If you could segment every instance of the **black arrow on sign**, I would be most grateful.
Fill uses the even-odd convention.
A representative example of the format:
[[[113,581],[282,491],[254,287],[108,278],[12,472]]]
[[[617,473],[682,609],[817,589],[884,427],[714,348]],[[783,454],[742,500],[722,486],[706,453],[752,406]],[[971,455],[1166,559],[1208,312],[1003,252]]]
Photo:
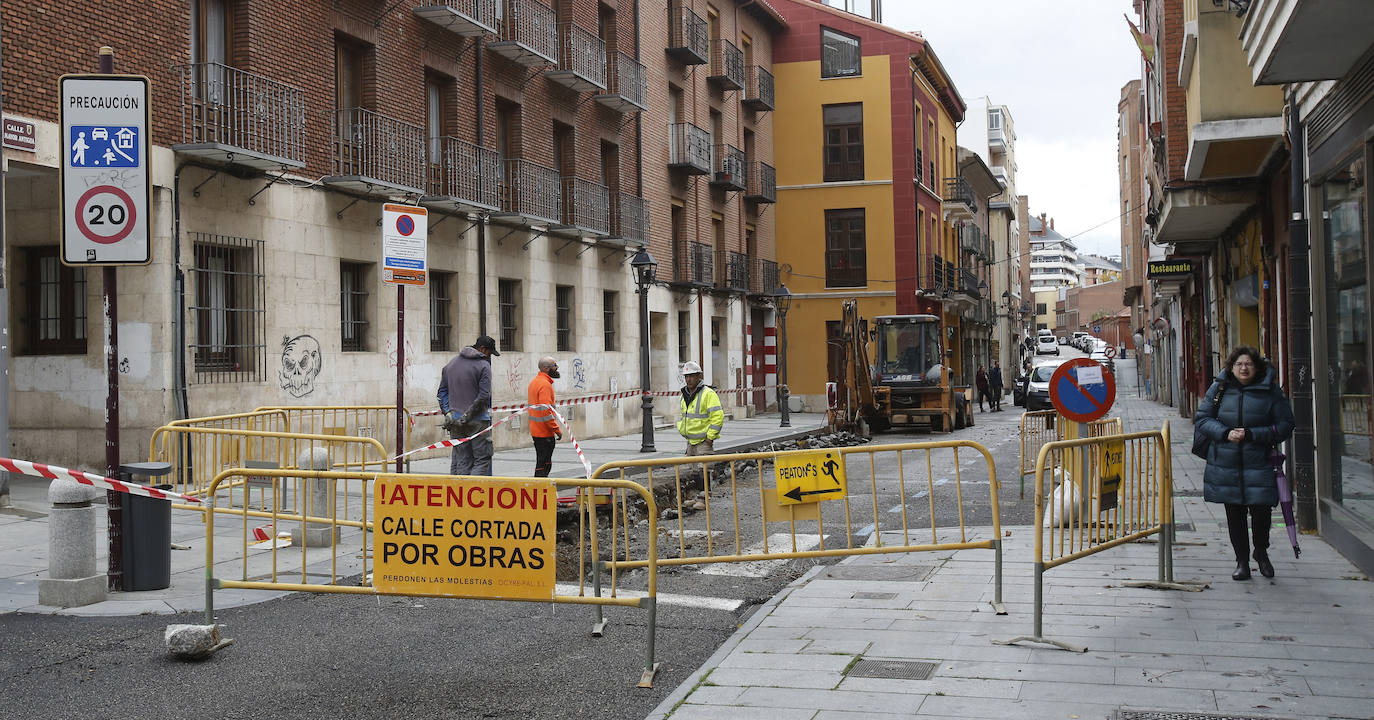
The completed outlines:
[[[801,491],[800,487],[794,487],[783,495],[799,503],[803,496],[834,493],[838,489],[828,489],[808,491]]]

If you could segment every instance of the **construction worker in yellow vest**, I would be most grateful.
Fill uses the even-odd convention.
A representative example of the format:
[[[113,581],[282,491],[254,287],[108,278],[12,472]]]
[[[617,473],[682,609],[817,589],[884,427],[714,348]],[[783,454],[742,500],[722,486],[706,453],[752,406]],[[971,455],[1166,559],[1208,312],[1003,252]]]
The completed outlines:
[[[715,390],[703,382],[703,370],[697,362],[689,361],[682,366],[686,386],[681,389],[680,418],[677,424],[678,432],[688,441],[687,456],[711,454],[714,450],[713,443],[721,434],[725,418],[721,401]]]

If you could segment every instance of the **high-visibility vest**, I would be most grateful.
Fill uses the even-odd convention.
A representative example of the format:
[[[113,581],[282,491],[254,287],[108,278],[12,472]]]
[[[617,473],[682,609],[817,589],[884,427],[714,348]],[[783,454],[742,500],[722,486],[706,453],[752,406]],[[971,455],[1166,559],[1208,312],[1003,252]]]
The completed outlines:
[[[677,424],[678,432],[694,446],[708,439],[713,441],[719,437],[723,427],[725,417],[719,396],[711,387],[702,383],[697,392],[689,399],[686,392],[682,392],[680,403],[681,417]]]
[[[555,400],[553,388],[553,379],[546,373],[541,371],[529,384],[527,391],[527,403],[530,407],[528,411],[530,433],[532,437],[552,437],[557,434],[559,428],[553,408]]]

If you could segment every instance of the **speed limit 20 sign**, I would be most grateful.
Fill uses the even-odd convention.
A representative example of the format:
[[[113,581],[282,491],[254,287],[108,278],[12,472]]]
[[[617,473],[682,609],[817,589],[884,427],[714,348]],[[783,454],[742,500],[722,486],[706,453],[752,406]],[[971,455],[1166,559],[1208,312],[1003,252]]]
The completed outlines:
[[[62,226],[62,263],[70,265],[105,265],[148,264],[151,260],[149,228],[150,185],[149,180],[149,85],[147,77],[122,75],[64,75],[61,79],[61,134],[59,142],[65,152],[61,166]]]

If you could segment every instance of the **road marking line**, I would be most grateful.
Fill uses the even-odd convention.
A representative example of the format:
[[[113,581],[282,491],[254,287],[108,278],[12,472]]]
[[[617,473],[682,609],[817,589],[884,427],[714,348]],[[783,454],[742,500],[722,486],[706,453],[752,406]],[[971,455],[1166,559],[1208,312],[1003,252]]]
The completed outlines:
[[[665,604],[733,612],[744,604],[745,600],[702,596],[695,596],[666,593],[658,593],[657,598],[657,604]],[[579,589],[577,585],[568,583],[557,583],[555,587],[555,594],[573,596],[578,595]],[[647,596],[647,592],[643,591],[621,589],[617,591],[617,597],[636,598],[642,598]],[[586,590],[588,595],[592,594],[590,587]]]

